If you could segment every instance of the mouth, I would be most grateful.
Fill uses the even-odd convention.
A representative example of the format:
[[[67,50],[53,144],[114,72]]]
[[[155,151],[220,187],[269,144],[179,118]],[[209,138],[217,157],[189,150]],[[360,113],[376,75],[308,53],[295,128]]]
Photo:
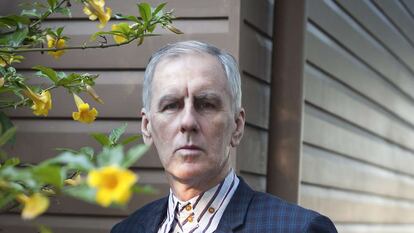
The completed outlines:
[[[202,148],[195,145],[185,145],[180,147],[175,151],[178,152],[184,155],[195,155],[199,154],[202,150]]]

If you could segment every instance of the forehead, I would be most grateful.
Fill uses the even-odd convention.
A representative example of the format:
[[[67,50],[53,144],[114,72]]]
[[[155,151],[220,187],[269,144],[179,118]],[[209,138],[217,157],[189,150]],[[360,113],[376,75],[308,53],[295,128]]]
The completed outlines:
[[[153,97],[164,94],[168,92],[178,92],[187,91],[194,92],[207,90],[212,91],[223,92],[229,93],[229,88],[225,72],[222,65],[215,56],[204,53],[191,53],[189,54],[184,54],[176,56],[170,56],[162,59],[157,65],[153,76],[152,89]]]

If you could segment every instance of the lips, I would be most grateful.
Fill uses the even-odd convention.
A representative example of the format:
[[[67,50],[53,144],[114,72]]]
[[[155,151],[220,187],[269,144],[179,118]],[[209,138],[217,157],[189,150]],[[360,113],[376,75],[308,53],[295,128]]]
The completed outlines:
[[[199,155],[202,150],[202,148],[198,146],[194,145],[185,145],[180,147],[175,151],[178,152],[182,155],[190,155],[188,156],[195,155]]]
[[[197,146],[193,145],[185,145],[180,147],[179,146],[178,150],[201,150],[201,148]]]

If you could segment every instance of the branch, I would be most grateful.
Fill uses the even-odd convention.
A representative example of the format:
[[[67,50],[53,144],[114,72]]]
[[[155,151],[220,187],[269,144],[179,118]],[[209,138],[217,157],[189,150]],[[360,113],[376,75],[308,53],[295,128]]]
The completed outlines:
[[[61,48],[37,48],[19,49],[15,49],[7,51],[5,50],[0,50],[0,52],[9,53],[17,53],[36,52],[46,52],[51,51],[70,50],[78,50],[83,49],[81,50],[87,49],[104,48],[115,47],[124,45],[128,44],[138,38],[133,38],[129,40],[122,43],[105,44],[86,46],[73,46]]]
[[[16,108],[16,107],[25,106],[26,102],[30,99],[28,98],[24,98],[17,102],[12,102],[8,103],[0,104],[0,109],[5,109],[13,107]],[[56,88],[59,86],[53,85],[52,85],[44,89],[42,90],[44,91],[48,91]]]
[[[68,0],[63,0],[54,8],[56,9],[52,9],[52,11],[48,11],[41,16],[38,20],[31,25],[29,26],[32,27],[33,27],[39,24],[49,16],[53,13],[54,13],[53,11],[61,6],[62,5]]]

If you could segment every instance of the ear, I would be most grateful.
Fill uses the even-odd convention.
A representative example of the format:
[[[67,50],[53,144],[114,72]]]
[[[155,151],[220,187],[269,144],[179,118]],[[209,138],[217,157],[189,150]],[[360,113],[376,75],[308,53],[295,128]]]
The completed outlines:
[[[141,121],[141,130],[143,137],[144,142],[145,144],[150,145],[152,144],[151,127],[151,123],[149,119],[149,114],[147,114],[146,110],[143,108],[141,111],[142,120]]]
[[[232,147],[236,147],[240,142],[243,136],[244,131],[245,119],[245,111],[242,107],[235,118],[235,123],[236,127],[232,135],[231,141],[231,145]]]

